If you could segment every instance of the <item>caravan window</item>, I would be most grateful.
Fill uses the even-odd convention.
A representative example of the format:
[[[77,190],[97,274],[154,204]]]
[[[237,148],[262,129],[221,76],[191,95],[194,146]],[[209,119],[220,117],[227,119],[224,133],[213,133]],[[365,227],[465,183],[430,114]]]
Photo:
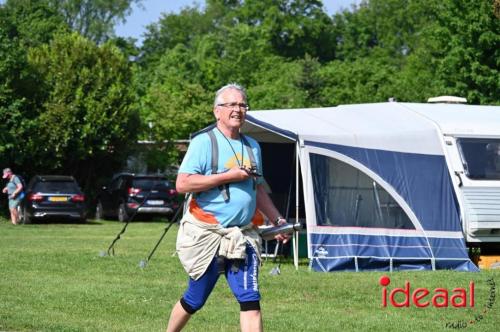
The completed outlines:
[[[465,173],[470,179],[481,180],[500,180],[500,139],[489,139],[467,138],[460,138],[457,140],[460,151],[464,167]]]
[[[316,213],[318,225],[329,226],[370,227],[383,228],[414,229],[414,226],[400,206],[391,196],[388,192],[368,176],[352,166],[338,160],[322,155],[310,153],[311,166],[316,172],[312,172]]]

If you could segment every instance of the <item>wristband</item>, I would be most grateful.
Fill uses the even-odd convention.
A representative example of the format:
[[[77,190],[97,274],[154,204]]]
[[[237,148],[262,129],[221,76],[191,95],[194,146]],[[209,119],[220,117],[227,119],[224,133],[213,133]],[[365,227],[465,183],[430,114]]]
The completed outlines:
[[[280,216],[276,218],[274,222],[275,225],[279,225],[279,221],[282,220],[284,220],[286,223],[286,219],[284,217]]]

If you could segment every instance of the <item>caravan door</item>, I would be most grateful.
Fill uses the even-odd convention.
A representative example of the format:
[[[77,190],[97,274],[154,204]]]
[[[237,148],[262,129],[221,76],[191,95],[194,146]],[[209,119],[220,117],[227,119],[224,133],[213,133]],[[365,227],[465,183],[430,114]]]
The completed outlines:
[[[445,137],[445,144],[449,161],[455,180],[455,187],[459,202],[466,241],[471,243],[484,242],[495,242],[500,243],[500,137],[460,137]]]

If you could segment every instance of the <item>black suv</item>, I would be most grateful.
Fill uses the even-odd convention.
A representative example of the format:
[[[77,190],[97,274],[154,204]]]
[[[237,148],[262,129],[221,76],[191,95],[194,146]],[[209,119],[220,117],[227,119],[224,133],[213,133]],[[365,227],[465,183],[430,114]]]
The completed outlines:
[[[52,175],[36,175],[30,181],[26,189],[26,196],[23,209],[23,217],[25,223],[29,223],[34,220],[38,220],[51,218],[75,220],[82,222],[86,222],[86,206],[85,197],[76,181],[72,176]]]
[[[176,190],[172,187],[171,183],[165,176],[157,175],[139,175],[127,173],[121,173],[114,176],[108,186],[103,186],[98,195],[95,216],[96,219],[103,219],[109,217],[117,217],[119,221],[126,222],[135,213],[145,216],[153,216],[155,215],[168,216],[172,215],[174,210],[178,207]]]

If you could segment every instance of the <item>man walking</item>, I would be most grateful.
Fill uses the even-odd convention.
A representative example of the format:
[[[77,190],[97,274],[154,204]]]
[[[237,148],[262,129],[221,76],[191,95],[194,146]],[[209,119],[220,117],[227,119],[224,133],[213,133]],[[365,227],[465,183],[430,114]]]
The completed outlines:
[[[220,274],[224,274],[231,289],[240,306],[240,326],[242,331],[262,331],[262,321],[260,307],[260,295],[258,287],[258,267],[260,263],[260,250],[261,240],[252,222],[253,217],[261,211],[275,226],[286,222],[277,210],[263,186],[261,153],[259,145],[255,140],[240,133],[240,129],[244,122],[248,106],[246,94],[243,88],[235,84],[229,84],[217,90],[213,110],[216,120],[216,127],[209,132],[200,134],[193,139],[179,170],[176,183],[177,191],[183,193],[193,193],[188,210],[181,222],[177,242],[177,249],[182,265],[189,275],[188,288],[172,310],[167,331],[180,331],[194,313],[202,307],[213,289]],[[275,239],[287,241],[289,237],[279,234]]]

